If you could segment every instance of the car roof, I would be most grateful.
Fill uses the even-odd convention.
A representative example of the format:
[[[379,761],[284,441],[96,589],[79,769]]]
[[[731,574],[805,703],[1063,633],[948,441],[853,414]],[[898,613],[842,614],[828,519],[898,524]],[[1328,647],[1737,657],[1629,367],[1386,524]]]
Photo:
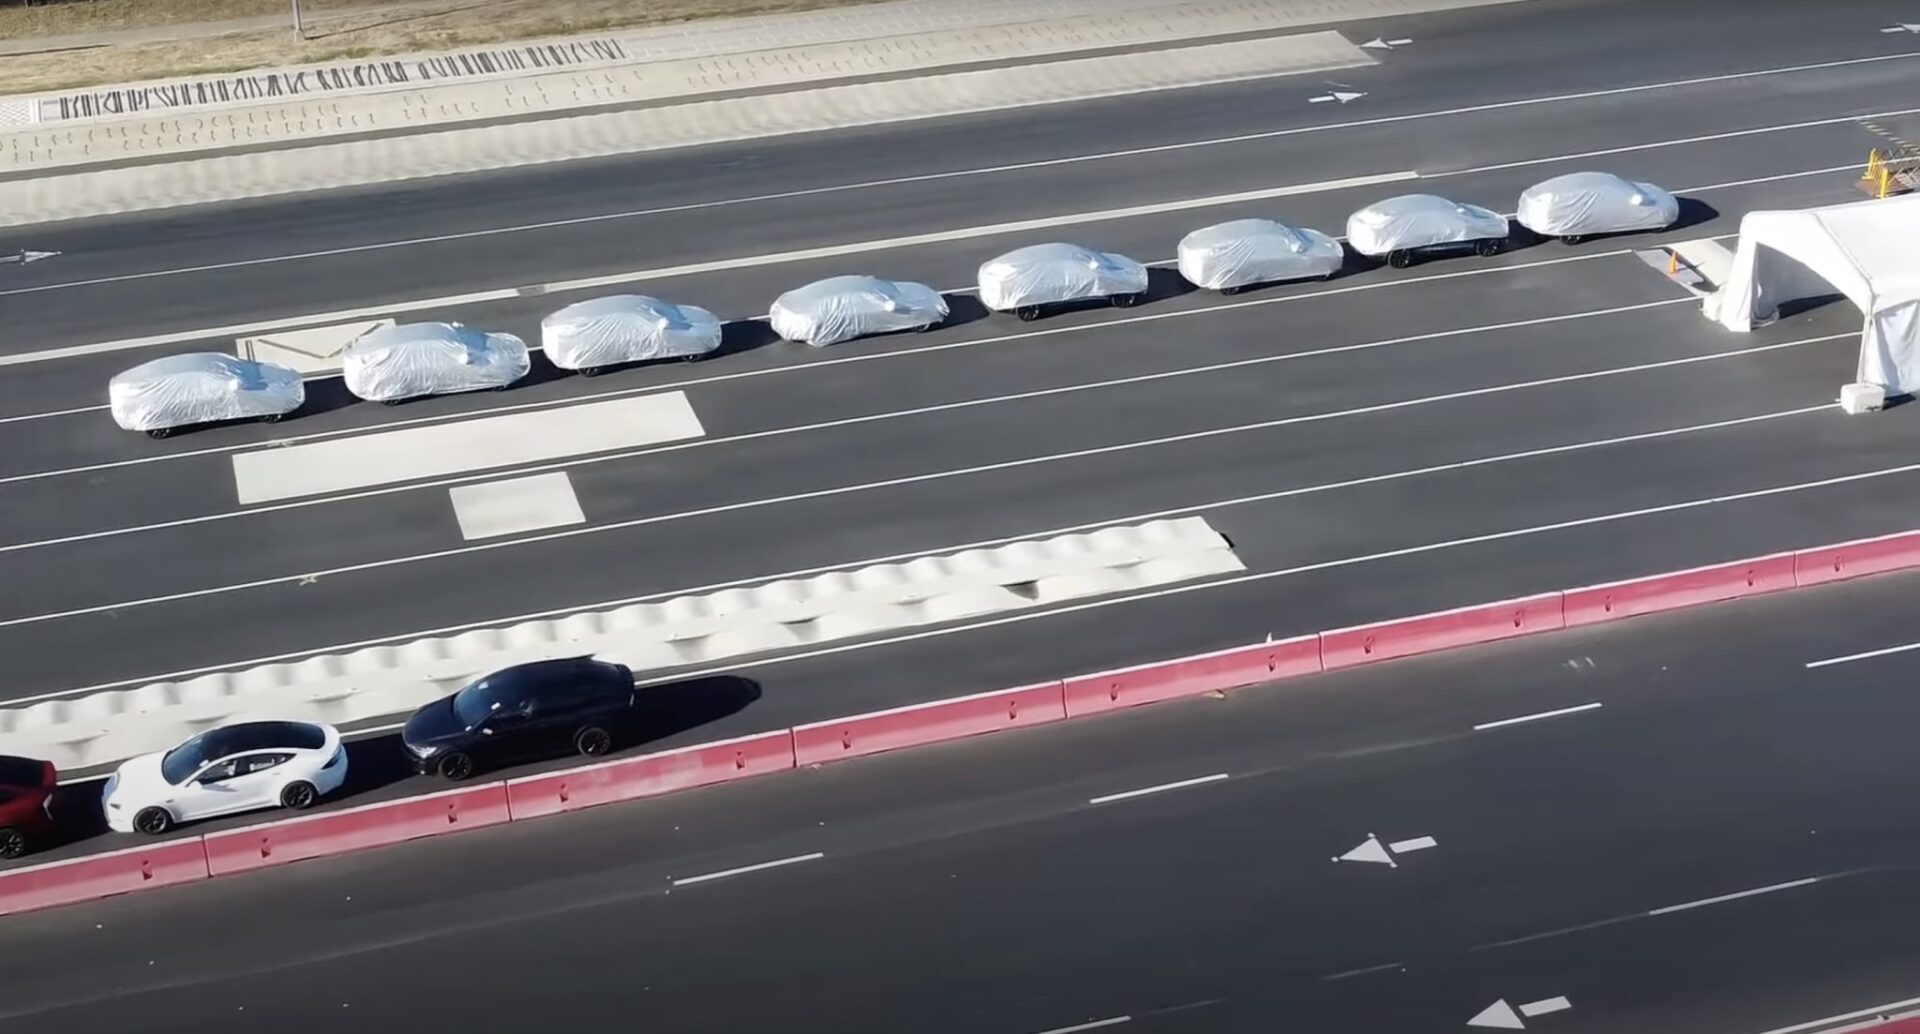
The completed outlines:
[[[530,662],[498,670],[478,681],[486,684],[490,692],[515,696],[550,688],[558,680],[572,680],[589,670],[597,674],[608,672],[608,665],[589,656]]]
[[[262,721],[239,723],[210,730],[202,734],[202,742],[205,748],[204,757],[215,758],[253,751],[275,749],[317,749],[325,743],[326,735],[321,727],[309,723],[286,721]]]

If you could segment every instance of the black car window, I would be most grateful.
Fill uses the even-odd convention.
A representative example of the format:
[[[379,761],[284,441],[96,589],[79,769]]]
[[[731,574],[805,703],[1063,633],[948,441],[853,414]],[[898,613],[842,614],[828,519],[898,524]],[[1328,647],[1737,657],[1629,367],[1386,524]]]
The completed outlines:
[[[231,778],[236,774],[240,759],[228,759],[214,764],[205,769],[197,778],[197,782],[204,784],[216,783]]]
[[[238,774],[244,775],[267,770],[283,763],[291,759],[293,755],[289,753],[254,754],[240,760]]]

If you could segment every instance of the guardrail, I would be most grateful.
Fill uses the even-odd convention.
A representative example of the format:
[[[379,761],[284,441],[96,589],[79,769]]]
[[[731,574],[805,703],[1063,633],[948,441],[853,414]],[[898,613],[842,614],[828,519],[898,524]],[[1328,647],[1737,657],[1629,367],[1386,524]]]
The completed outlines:
[[[1449,649],[1809,587],[1886,572],[1920,569],[1920,530],[1315,633],[1149,664],[890,709],[568,769],[0,872],[0,915],[98,898],[622,801],[628,801],[920,745],[1028,727],[1160,701],[1223,691]]]

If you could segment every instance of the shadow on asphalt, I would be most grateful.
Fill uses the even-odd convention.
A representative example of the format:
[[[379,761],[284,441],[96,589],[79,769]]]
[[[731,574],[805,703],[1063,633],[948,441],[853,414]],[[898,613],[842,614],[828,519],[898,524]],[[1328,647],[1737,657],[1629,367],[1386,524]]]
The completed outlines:
[[[609,760],[645,754],[654,744],[741,712],[761,698],[763,691],[757,680],[720,674],[642,687],[635,717]],[[0,865],[0,871],[169,839],[185,837],[286,818],[288,813],[272,809],[183,825],[160,839],[111,833],[107,828],[100,800],[105,778],[100,776],[59,787],[49,808],[55,821],[51,841],[36,846],[24,859]],[[436,792],[453,784],[416,775],[398,734],[389,732],[348,740],[349,772],[343,788],[314,808],[312,813]],[[580,765],[585,760],[569,753],[533,762],[484,770],[465,786]]]

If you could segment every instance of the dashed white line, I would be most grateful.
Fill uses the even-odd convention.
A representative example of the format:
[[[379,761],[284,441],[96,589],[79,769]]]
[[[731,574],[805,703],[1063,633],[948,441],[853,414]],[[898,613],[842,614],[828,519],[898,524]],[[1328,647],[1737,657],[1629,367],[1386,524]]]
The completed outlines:
[[[950,553],[995,546],[1022,539],[1070,534],[1114,525],[1133,524],[1335,490],[1540,457],[1565,454],[1785,418],[1832,412],[1831,403],[1792,410],[1485,457],[1352,479],[1326,485],[1296,487],[1085,523],[1015,536],[1006,536],[946,547],[931,552]],[[855,562],[808,567],[779,574],[729,580],[708,585],[574,605],[487,620],[411,632],[102,683],[15,699],[9,703],[17,705],[163,681],[177,681],[199,675],[384,644],[447,635],[590,610],[599,610],[674,597],[819,574],[840,569],[911,560],[927,553],[910,553],[874,557]],[[1276,573],[1272,576],[1302,573],[1435,550],[1614,519],[1605,517],[1326,562]],[[837,647],[778,658],[793,659],[843,651]],[[235,585],[203,592],[236,591],[257,586]],[[120,606],[143,606],[165,600],[135,600]],[[721,672],[721,668],[706,672],[682,673],[674,679]],[[1623,517],[1642,516],[1647,511],[1628,511]],[[967,625],[951,629],[956,632],[983,626]],[[1681,509],[1703,503],[1674,504]],[[869,645],[881,645],[899,640],[886,640]]]
[[[1920,642],[1914,642],[1857,653],[1808,662],[1803,666],[1808,669],[1815,669],[1896,655],[1920,649]]]
[[[677,878],[671,881],[673,886],[691,885],[743,874],[816,860],[824,858],[824,852],[815,852],[810,854],[796,856],[694,876]]]
[[[1598,709],[1604,706],[1600,701],[1585,704],[1478,724],[1472,727],[1474,731],[1482,731],[1563,716]]]
[[[1046,1031],[1038,1032],[1038,1034],[1076,1034],[1080,1032],[1110,1027],[1131,1022],[1132,1016],[1122,1015],[1075,1025],[1050,1029]]]
[[[1088,802],[1091,806],[1171,791],[1230,779],[1229,773],[1217,773],[1210,775],[1091,798]]]
[[[1820,883],[1826,877],[1816,876],[1703,899],[1653,909],[1646,912],[1649,917],[1665,915],[1767,894],[1774,893]]]
[[[1570,1001],[1563,995],[1527,1003],[1518,1006],[1518,1010],[1522,1016],[1531,1017],[1572,1009]]]

